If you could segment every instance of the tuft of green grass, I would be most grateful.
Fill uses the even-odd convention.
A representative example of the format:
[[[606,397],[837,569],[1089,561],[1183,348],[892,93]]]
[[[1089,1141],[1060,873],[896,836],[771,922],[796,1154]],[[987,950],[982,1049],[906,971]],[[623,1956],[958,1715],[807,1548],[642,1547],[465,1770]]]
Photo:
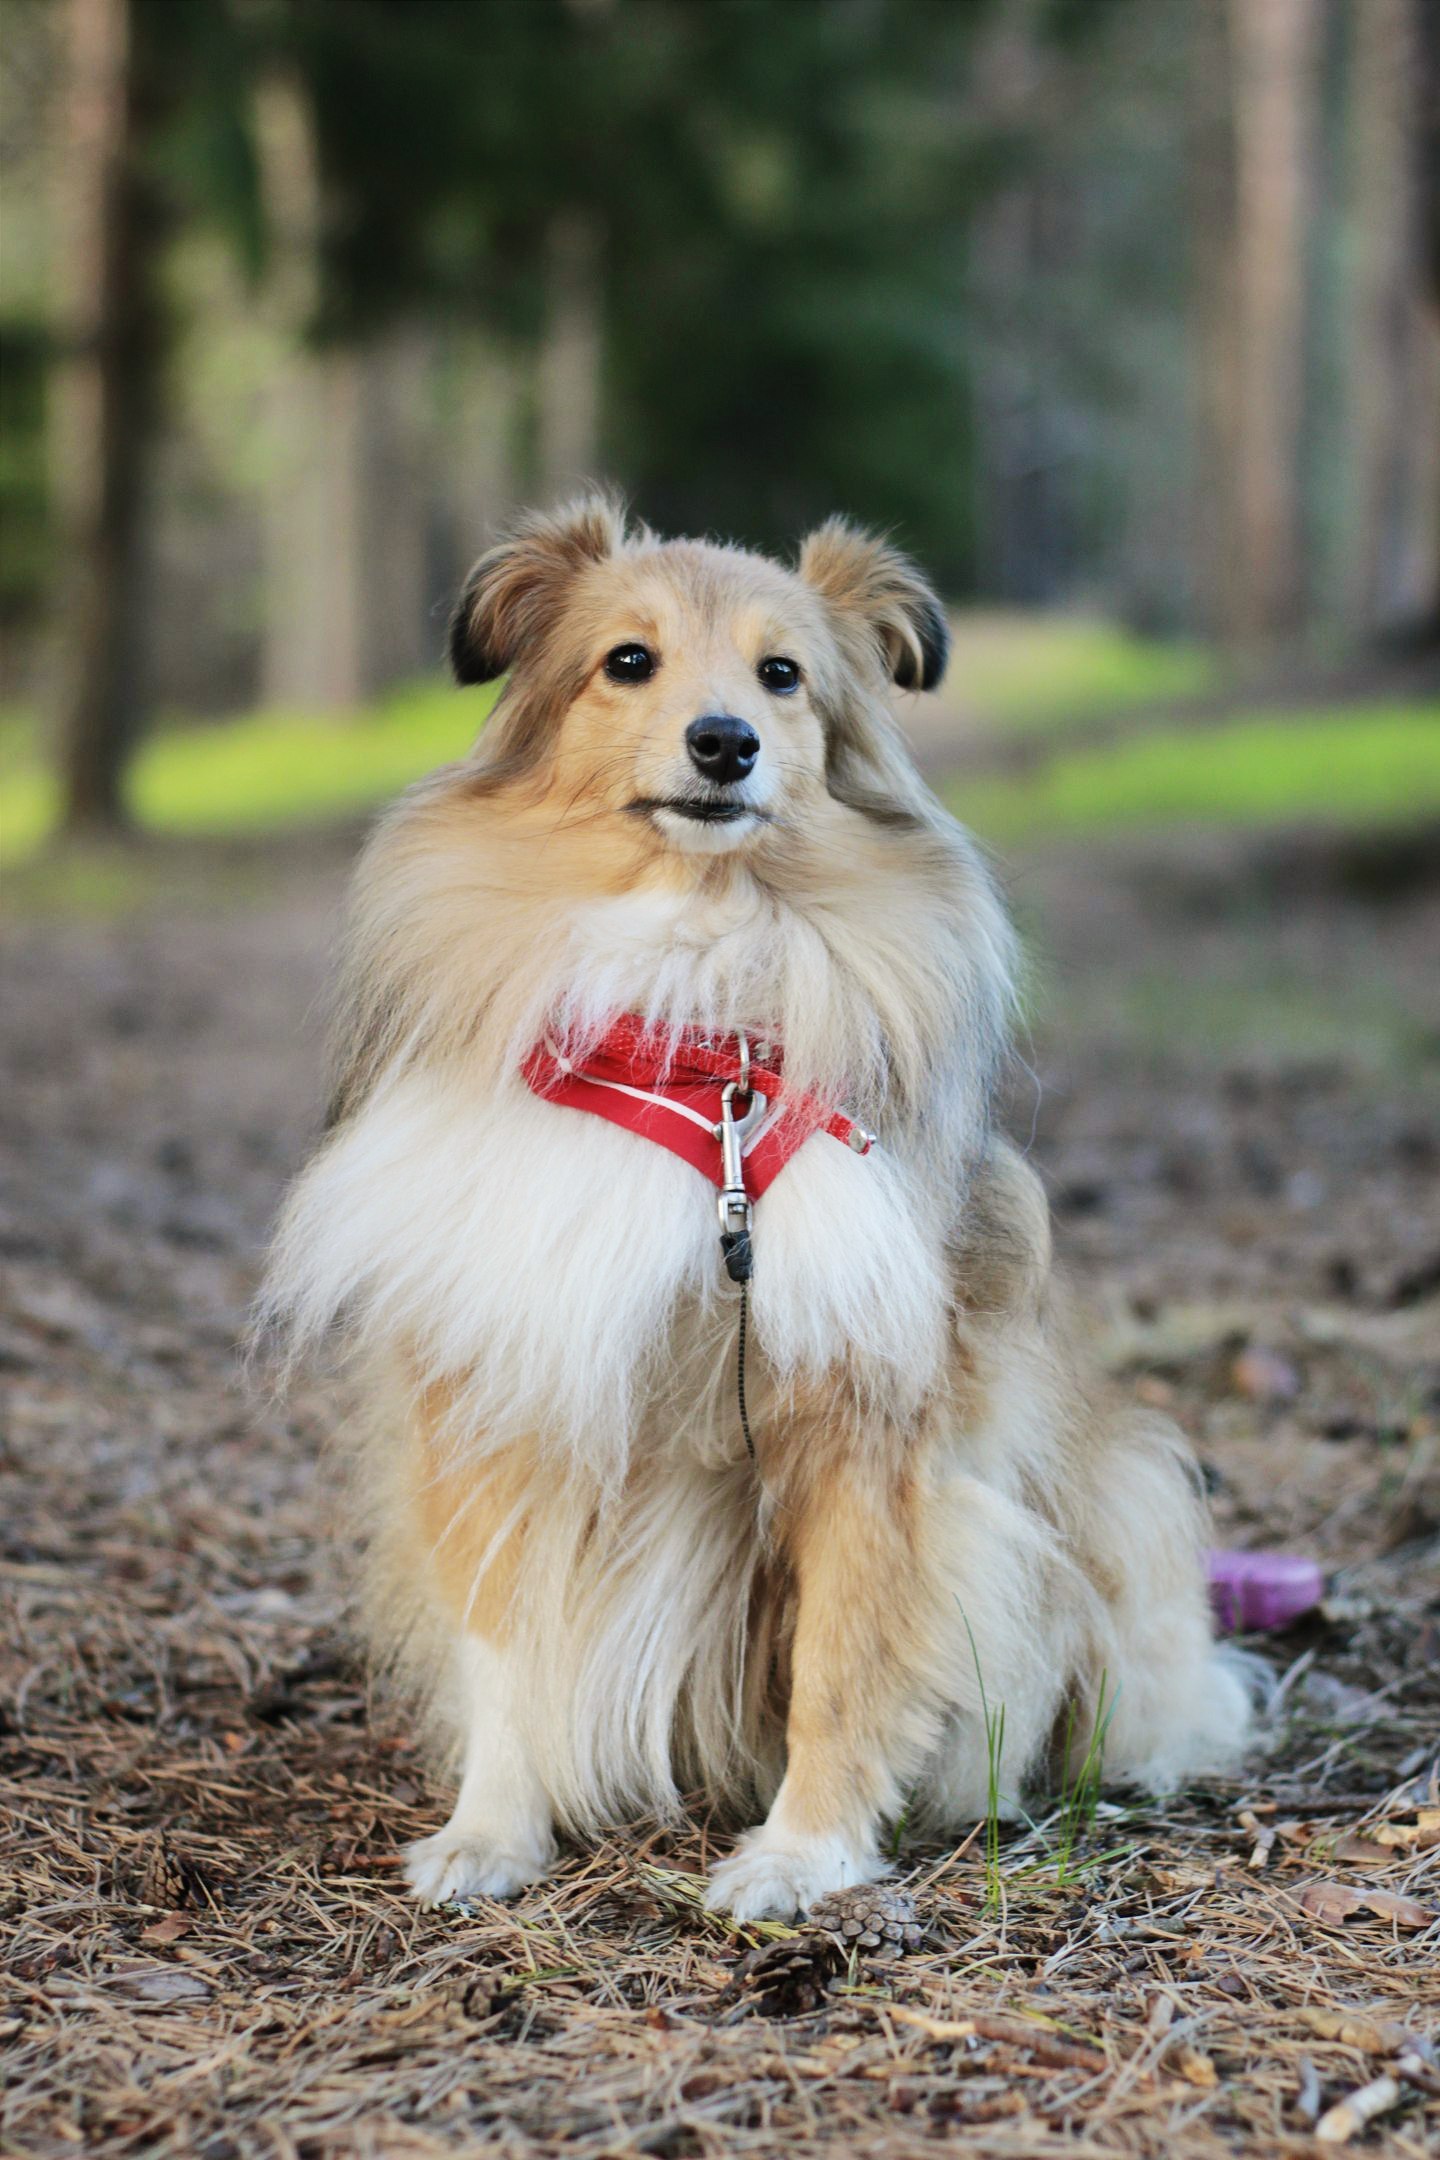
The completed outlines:
[[[991,843],[1009,844],[1071,832],[1174,823],[1240,825],[1317,821],[1355,825],[1404,821],[1440,810],[1440,707],[1440,702],[1240,716],[1220,726],[1168,727],[1086,751],[1064,752],[1031,771],[1000,777],[955,778],[941,789],[947,807]]]
[[[394,694],[377,706],[347,717],[265,711],[226,723],[163,729],[147,739],[136,754],[127,789],[129,809],[141,830],[200,836],[263,832],[284,826],[336,821],[377,806],[434,767],[463,754],[483,724],[496,694],[494,687],[461,693],[442,685],[425,685]],[[12,866],[37,851],[54,831],[59,804],[54,777],[26,751],[17,726],[14,749],[0,767],[0,854]]]
[[[1084,1870],[1075,1866],[1075,1854],[1080,1843],[1092,1834],[1102,1785],[1105,1744],[1119,1694],[1106,1703],[1108,1672],[1102,1670],[1095,1716],[1086,1751],[1072,1779],[1070,1771],[1074,1738],[1075,1704],[1072,1696],[1067,1715],[1063,1760],[1065,1768],[1054,1862],[1057,1887],[1068,1887]]]
[[[1003,1902],[1004,1888],[1000,1862],[1001,1798],[1000,1778],[1004,1744],[1005,1706],[1003,1702],[995,1710],[990,1706],[973,1631],[962,1606],[961,1611],[970,1645],[980,1695],[987,1750],[987,1802],[985,1824],[984,1864],[986,1885],[984,1907],[986,1914],[998,1910]]]

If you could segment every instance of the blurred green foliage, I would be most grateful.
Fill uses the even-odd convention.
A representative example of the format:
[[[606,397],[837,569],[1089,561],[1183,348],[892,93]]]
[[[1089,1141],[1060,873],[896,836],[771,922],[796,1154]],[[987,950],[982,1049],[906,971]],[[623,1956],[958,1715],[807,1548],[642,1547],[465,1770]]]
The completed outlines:
[[[407,318],[466,325],[531,355],[546,319],[547,246],[559,220],[582,213],[603,252],[605,373],[600,467],[619,475],[662,529],[712,528],[758,544],[783,544],[838,506],[900,532],[951,592],[976,582],[973,339],[964,299],[971,216],[1035,154],[1043,116],[992,115],[974,80],[976,39],[1003,10],[996,0],[293,0],[131,0],[137,95],[144,109],[144,199],[154,238],[223,234],[260,295],[278,243],[257,132],[260,87],[278,75],[298,87],[312,122],[325,208],[318,244],[312,337],[343,345]],[[20,448],[0,465],[0,516],[34,519],[41,421],[23,373],[1,418]],[[1069,51],[1121,0],[1052,0],[1027,12],[1035,43]],[[45,328],[46,295],[28,284],[0,295],[0,330],[16,348]],[[43,561],[22,545],[13,572],[34,607],[43,599]],[[176,293],[152,293],[153,334],[173,348]],[[19,17],[45,14],[47,0],[10,0]]]
[[[1138,707],[1188,699],[1217,688],[1222,676],[1215,652],[1195,642],[1142,638],[1111,621],[1051,613],[1031,616],[1009,612],[966,614],[952,662],[952,690],[981,721],[1011,732],[1048,730]]]
[[[1440,812],[1440,702],[1236,715],[1221,725],[1170,727],[1085,751],[1063,754],[1017,777],[958,779],[942,791],[949,808],[983,837],[1002,846],[1054,835],[1136,825],[1306,823],[1376,825]]]
[[[274,565],[255,564],[286,519],[260,411],[267,382],[310,343],[356,354],[410,323],[456,330],[446,367],[489,356],[517,387],[497,507],[545,475],[536,378],[554,342],[556,232],[578,217],[596,243],[597,465],[622,479],[653,522],[780,547],[836,506],[897,533],[950,593],[1073,594],[1155,624],[1188,620],[1189,525],[1163,516],[1184,446],[1165,421],[1192,405],[1193,287],[1177,235],[1194,212],[1182,0],[814,0],[128,0],[143,188],[148,398],[212,416],[164,480],[180,505],[136,621],[205,619],[198,676],[230,705],[280,678],[257,665]],[[1433,795],[1433,744],[1422,713],[1385,706],[1204,728],[1056,756],[1031,774],[968,780],[955,800],[996,839],[1156,817],[1385,816]],[[172,727],[138,756],[127,797],[141,827],[174,832],[251,831],[364,809],[463,743],[460,706],[429,690],[396,698],[350,724],[270,711],[227,731]],[[950,695],[992,731],[1045,733],[1129,709],[1177,707],[1225,687],[1200,646],[1140,639],[1100,620],[1050,620],[1032,631],[972,622]],[[56,352],[43,277],[45,211],[30,205],[25,275],[0,277],[0,620],[37,618],[58,564],[43,490],[44,371]],[[262,114],[281,87],[318,169],[318,231],[306,233],[295,318],[275,303],[290,244]],[[50,0],[7,0],[22,79],[0,121],[63,108],[61,12]],[[22,854],[55,827],[54,792],[25,745],[10,750],[2,845]],[[221,286],[252,342],[238,360],[217,331],[198,363],[180,334]],[[248,511],[208,559],[187,545],[207,524],[204,492],[222,468]],[[1138,562],[1122,562],[1111,490],[1132,464],[1147,471]],[[462,520],[447,497],[415,548],[438,598]],[[393,666],[345,675],[336,704],[415,665],[413,643]],[[202,710],[203,693],[144,682],[149,700]],[[311,618],[370,621],[358,572],[349,605]],[[1340,498],[1356,474],[1314,433]],[[385,518],[371,509],[370,559],[384,558]],[[1167,569],[1150,569],[1178,524],[1186,533]]]
[[[1014,152],[968,101],[967,59],[993,0],[872,0],[832,7],[801,0],[615,0],[608,7],[561,0],[350,0],[343,9],[274,9],[268,20],[289,32],[313,95],[322,161],[345,212],[333,224],[326,258],[325,329],[349,333],[405,306],[437,307],[528,343],[541,329],[547,239],[557,218],[583,212],[604,252],[606,303],[605,468],[620,473],[663,529],[686,529],[701,501],[717,529],[755,542],[782,542],[840,502],[903,530],[954,590],[972,573],[964,524],[972,477],[963,414],[966,349],[955,315],[964,211]]]
[[[1382,824],[1440,811],[1440,704],[1353,705],[1284,714],[1243,712],[1219,724],[1200,722],[1131,735],[1102,746],[1056,754],[1020,773],[960,776],[941,788],[946,804],[985,841],[1003,848],[1068,832],[1083,833],[1134,825],[1295,823]],[[424,685],[343,722],[267,712],[219,726],[175,727],[158,733],[140,748],[130,776],[129,803],[141,831],[193,836],[229,836],[335,823],[373,809],[423,773],[465,753],[495,694]],[[0,858],[12,866],[34,853],[53,829],[58,807],[54,782],[34,752],[33,732],[13,715],[0,732]],[[1020,680],[1009,702],[1022,730],[1033,718],[1032,678]],[[1094,644],[1102,683],[1114,672],[1117,649],[1108,638]],[[1077,719],[1096,709],[1081,672],[1076,679]],[[996,715],[1008,704],[1004,682],[994,685]],[[1143,675],[1143,647],[1132,663]]]
[[[490,687],[461,693],[442,685],[427,685],[391,696],[373,710],[343,720],[269,711],[218,725],[173,728],[156,733],[139,748],[128,776],[128,804],[141,831],[201,835],[260,833],[289,826],[333,822],[382,804],[418,776],[462,754],[487,715],[494,693]],[[13,864],[33,852],[55,828],[59,803],[56,779],[30,750],[34,732],[13,716],[0,736],[7,752],[0,764],[0,857]]]

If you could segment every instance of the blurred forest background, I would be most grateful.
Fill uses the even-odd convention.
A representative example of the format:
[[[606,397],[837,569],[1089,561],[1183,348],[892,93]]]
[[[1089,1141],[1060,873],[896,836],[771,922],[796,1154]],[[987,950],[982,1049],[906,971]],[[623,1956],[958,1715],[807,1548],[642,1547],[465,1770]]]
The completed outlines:
[[[1435,1966],[1440,1622],[1440,0],[0,0],[0,843],[5,854],[0,1070],[0,2025],[8,2046],[0,2150],[30,2160],[218,2155],[792,2153],[802,2160],[1062,2149],[1140,2160],[1299,2151],[1363,2078],[1376,2160],[1432,2150],[1440,2089],[1415,1976]],[[1125,1402],[1179,1419],[1205,1465],[1220,1543],[1306,1554],[1326,1573],[1326,1602],[1285,1635],[1251,1639],[1281,1681],[1267,1751],[1229,1782],[1154,1809],[1107,1797],[1072,1868],[1073,1806],[995,1839],[967,1841],[912,1882],[931,1934],[900,1980],[879,1964],[800,2023],[757,2012],[742,1948],[644,1885],[708,1861],[712,1831],[628,1830],[505,1913],[401,1907],[394,1848],[442,1820],[450,1797],[356,1661],[325,1448],[347,1412],[320,1377],[280,1401],[244,1392],[235,1355],[280,1191],[316,1140],[324,987],[361,824],[383,798],[470,744],[492,693],[449,686],[441,665],[450,596],[497,522],[592,477],[619,482],[652,524],[784,547],[836,509],[891,530],[935,575],[953,612],[954,662],[939,695],[896,700],[926,774],[995,858],[1027,953],[1027,1018],[1003,1116],[1044,1176],[1095,1354]],[[964,2047],[890,2027],[892,1984]],[[1018,2058],[1061,2020],[1067,2053]]]
[[[783,546],[836,507],[894,530],[958,603],[983,604],[951,694],[1009,717],[1213,697],[1222,682],[1390,696],[1392,664],[1440,637],[1440,0],[3,0],[0,476],[3,756],[11,845],[23,851],[57,823],[93,831],[139,817],[182,826],[321,810],[379,795],[466,739],[461,717],[394,694],[436,673],[444,610],[468,562],[505,514],[598,475],[619,480],[653,524]],[[158,725],[180,738],[126,781],[134,747]],[[390,724],[355,728],[350,757],[334,741],[335,720],[380,711]],[[1440,782],[1411,742],[1399,791]],[[226,749],[208,722],[251,715]]]

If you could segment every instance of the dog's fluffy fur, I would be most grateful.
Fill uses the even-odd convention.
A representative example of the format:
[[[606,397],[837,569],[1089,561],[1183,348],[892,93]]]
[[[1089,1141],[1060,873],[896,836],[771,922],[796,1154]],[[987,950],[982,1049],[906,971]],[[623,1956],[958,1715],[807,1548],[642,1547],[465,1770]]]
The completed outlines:
[[[1245,1691],[1210,1639],[1194,1468],[1174,1430],[1100,1399],[1073,1354],[1051,1276],[1047,1211],[1036,1176],[990,1124],[1011,999],[1013,938],[985,868],[913,770],[886,708],[889,683],[930,686],[944,665],[944,619],[912,565],[838,521],[809,538],[794,570],[728,546],[656,540],[598,497],[522,525],[478,564],[456,615],[451,648],[461,681],[510,677],[477,750],[410,791],[376,831],[355,881],[330,1134],[286,1206],[264,1304],[299,1349],[339,1335],[358,1361],[364,1410],[353,1437],[371,1561],[376,1640],[434,1700],[464,1759],[452,1820],[407,1855],[419,1896],[511,1892],[547,1868],[557,1825],[580,1834],[700,1789],[733,1816],[769,1810],[715,1871],[712,1898],[742,1916],[792,1912],[832,1888],[881,1874],[880,1827],[889,1819],[953,1829],[985,1812],[988,1768],[980,1692],[1005,1710],[1002,1792],[1054,1771],[1064,1735],[1084,1753],[1104,1686],[1107,1774],[1159,1789],[1232,1758],[1246,1729]],[[780,1040],[792,1086],[848,1108],[882,1137],[865,1160],[819,1133],[804,1144],[757,1210],[748,1392],[759,1466],[747,1460],[735,1404],[737,1293],[721,1269],[712,1189],[661,1146],[531,1093],[518,1066],[546,1027],[580,1050],[619,1012]],[[750,721],[762,749],[725,822],[699,822],[683,730],[715,711]],[[637,640],[659,661],[647,682],[612,682],[604,656]],[[774,696],[755,670],[777,652],[800,664],[799,689]]]

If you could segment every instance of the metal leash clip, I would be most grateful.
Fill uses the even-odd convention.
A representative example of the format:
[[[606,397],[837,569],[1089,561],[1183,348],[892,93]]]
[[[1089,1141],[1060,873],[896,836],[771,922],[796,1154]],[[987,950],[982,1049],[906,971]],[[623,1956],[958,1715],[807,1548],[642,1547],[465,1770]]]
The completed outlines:
[[[768,1097],[749,1088],[749,1046],[743,1034],[740,1038],[741,1076],[723,1086],[720,1121],[713,1129],[722,1149],[722,1185],[718,1201],[721,1242],[727,1272],[733,1281],[745,1283],[751,1276],[753,1264],[751,1246],[752,1204],[744,1183],[744,1141],[765,1116],[769,1108]],[[738,1119],[733,1104],[738,1094],[747,1100],[747,1109]]]

